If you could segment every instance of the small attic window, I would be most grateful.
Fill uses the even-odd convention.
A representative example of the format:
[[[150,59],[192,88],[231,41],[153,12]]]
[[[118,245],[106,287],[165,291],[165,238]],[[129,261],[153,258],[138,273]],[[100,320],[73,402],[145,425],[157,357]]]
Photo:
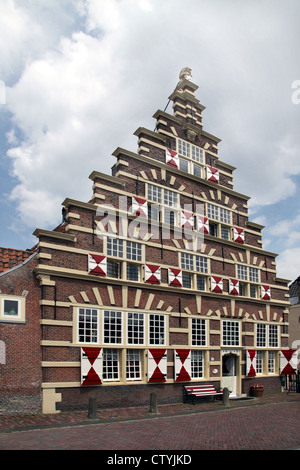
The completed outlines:
[[[25,297],[12,296],[8,295],[1,295],[0,298],[1,301],[0,306],[0,321],[19,322],[25,322]]]

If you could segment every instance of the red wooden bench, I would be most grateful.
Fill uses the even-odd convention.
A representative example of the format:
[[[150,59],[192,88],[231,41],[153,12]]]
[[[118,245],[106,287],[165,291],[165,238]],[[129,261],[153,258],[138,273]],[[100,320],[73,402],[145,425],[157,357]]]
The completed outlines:
[[[189,399],[191,399],[194,405],[194,398],[212,396],[214,401],[216,396],[219,397],[223,395],[223,391],[221,390],[217,391],[214,385],[210,384],[205,384],[201,385],[198,385],[184,386],[184,403]]]

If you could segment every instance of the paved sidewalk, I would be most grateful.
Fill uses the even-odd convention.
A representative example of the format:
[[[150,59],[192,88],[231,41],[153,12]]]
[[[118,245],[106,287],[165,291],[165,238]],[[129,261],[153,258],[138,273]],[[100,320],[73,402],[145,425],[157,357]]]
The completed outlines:
[[[199,399],[194,405],[190,403],[169,404],[165,405],[158,405],[158,415],[149,413],[149,406],[145,406],[103,409],[99,409],[97,413],[97,418],[99,423],[104,423],[127,420],[145,419],[184,414],[190,414],[208,411],[224,411],[226,408],[220,399],[213,402]],[[95,420],[88,419],[88,410],[84,411],[74,411],[62,412],[55,414],[28,414],[0,415],[0,433],[4,431],[13,431],[20,430],[62,426],[70,426],[86,424],[94,424]],[[265,404],[286,402],[287,403],[300,402],[300,393],[295,393],[289,394],[285,392],[276,394],[266,394],[261,398],[255,398],[244,400],[230,400],[230,409],[236,408],[257,406]]]
[[[260,399],[240,401],[231,401],[229,407],[225,407],[221,402],[208,402],[200,401],[196,404],[159,405],[159,414],[150,414],[148,407],[98,410],[98,420],[89,420],[86,412],[66,412],[55,415],[17,416],[0,416],[0,449],[5,450],[39,449],[46,450],[62,449],[67,450],[125,450],[129,451],[148,450],[179,451],[190,450],[288,450],[300,448],[300,394],[283,394],[266,395]]]

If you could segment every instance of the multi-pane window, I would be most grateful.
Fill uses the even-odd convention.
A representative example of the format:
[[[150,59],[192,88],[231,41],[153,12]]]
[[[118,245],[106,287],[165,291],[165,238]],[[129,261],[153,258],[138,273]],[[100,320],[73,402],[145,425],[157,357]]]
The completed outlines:
[[[187,142],[180,139],[178,139],[178,153],[187,157],[190,157],[191,155],[191,144]]]
[[[121,311],[117,311],[105,310],[103,314],[103,342],[106,344],[122,344],[122,323],[123,315]]]
[[[256,327],[256,346],[259,347],[265,347],[266,345],[266,324],[257,324]]]
[[[258,374],[262,374],[263,372],[263,352],[261,351],[257,351],[256,354],[256,373]]]
[[[219,213],[220,215],[219,207],[209,203],[207,205],[207,216],[210,218],[217,220],[219,220],[220,216]]]
[[[127,315],[127,340],[128,344],[136,344],[143,345],[145,341],[145,335],[144,314],[142,313],[132,312],[128,312]]]
[[[257,268],[252,267],[248,267],[244,265],[237,265],[237,268],[238,278],[242,280],[249,280],[250,282],[254,282],[258,283],[259,281],[259,269]]]
[[[248,270],[247,266],[242,265],[238,265],[237,268],[238,274],[238,278],[242,280],[248,280]]]
[[[259,282],[259,270],[257,268],[251,267],[249,269],[249,280],[252,282]]]
[[[178,195],[176,192],[166,189],[164,189],[164,204],[168,206],[174,207],[178,207]]]
[[[195,163],[193,163],[193,175],[198,177],[202,177],[202,167],[199,165]]]
[[[257,296],[257,286],[252,284],[250,286],[250,297],[252,298],[256,298]]]
[[[182,276],[182,287],[187,288],[191,288],[192,286],[192,275],[188,273],[184,273],[183,271]]]
[[[274,325],[270,324],[271,325],[261,324],[260,323],[256,325],[256,346],[259,347],[267,347],[275,348],[279,346],[278,325]]]
[[[191,344],[194,346],[205,346],[206,344],[206,321],[203,319],[194,318],[192,319],[191,338]]]
[[[221,226],[221,238],[225,240],[229,240],[230,238],[230,231],[228,227]]]
[[[149,317],[149,344],[152,345],[164,345],[165,343],[165,317],[164,315],[154,314],[150,314]]]
[[[198,272],[207,273],[208,273],[208,259],[205,257],[196,255],[195,257],[194,255],[187,253],[181,253],[181,265],[182,269],[195,270]]]
[[[268,354],[268,373],[273,374],[271,373],[275,373],[275,352],[273,351],[269,351]]]
[[[245,284],[241,282],[239,282],[239,295],[242,296],[246,296],[246,284]]]
[[[202,148],[198,147],[178,138],[178,153],[182,155],[200,163],[204,163],[204,153]]]
[[[196,161],[200,163],[204,163],[204,156],[203,149],[193,145],[191,146],[192,150],[192,154],[191,156],[192,160]]]
[[[148,184],[148,199],[153,201],[156,202],[161,203],[162,201],[162,188],[158,186],[150,184]]]
[[[122,239],[120,239],[112,237],[107,237],[107,255],[112,256],[121,257],[122,259],[123,255],[123,243],[124,243]]]
[[[226,223],[231,224],[231,211],[227,209],[220,207],[220,221]]]
[[[276,325],[269,325],[269,347],[278,347],[278,326]]]
[[[195,258],[196,262],[196,271],[203,273],[208,273],[208,258],[200,256],[196,256]]]
[[[228,321],[224,320],[222,324],[223,330],[222,328],[222,333],[223,345],[226,346],[239,346],[240,344],[240,323],[236,321]]]
[[[97,309],[85,308],[79,308],[78,313],[78,341],[81,343],[98,343],[98,325],[99,313]]]
[[[181,265],[182,269],[194,270],[194,255],[186,253],[181,253]]]
[[[127,259],[135,260],[140,261],[142,260],[142,244],[140,243],[128,241],[126,243],[126,253]]]
[[[188,160],[187,160],[183,158],[179,158],[179,169],[185,171],[185,172],[189,172],[189,164]]]
[[[126,379],[129,380],[140,380],[141,378],[141,363],[140,354],[141,354],[139,350],[132,350],[128,349],[126,353]]]
[[[200,290],[206,290],[206,278],[202,276],[197,276],[197,289]]]
[[[140,267],[139,265],[127,263],[126,268],[126,276],[127,280],[138,281],[139,281],[140,277]]]
[[[160,203],[164,202],[163,203],[168,206],[174,207],[178,207],[178,195],[176,192],[157,186],[150,184],[148,184],[148,199],[155,202]]]
[[[192,350],[191,353],[191,377],[194,378],[199,378],[203,377],[203,352],[198,350]]]
[[[112,381],[118,381],[119,379],[119,354],[118,350],[114,349],[103,349],[103,380]]]
[[[208,217],[213,219],[218,220],[224,223],[230,224],[232,223],[231,212],[231,211],[225,208],[217,206],[213,204],[209,203],[207,203],[207,215]]]
[[[109,260],[107,260],[107,275],[108,277],[119,278],[121,277],[121,266],[120,262]]]

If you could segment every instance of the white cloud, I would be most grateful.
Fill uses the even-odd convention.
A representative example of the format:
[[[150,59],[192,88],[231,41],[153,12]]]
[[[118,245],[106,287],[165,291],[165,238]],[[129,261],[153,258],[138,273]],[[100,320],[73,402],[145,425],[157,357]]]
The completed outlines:
[[[277,258],[277,276],[292,281],[299,277],[300,273],[300,248],[299,246],[295,248],[283,250]]]
[[[251,196],[252,208],[276,203],[295,194],[294,175],[300,174],[298,124],[300,108],[291,103],[291,84],[297,78],[297,21],[298,3],[291,0],[288,6],[275,0],[243,2],[237,10],[235,1],[211,1],[188,0],[184,4],[178,0],[129,0],[122,2],[115,0],[53,0],[46,5],[32,1],[4,0],[1,10],[10,19],[8,24],[0,15],[0,28],[5,34],[0,34],[0,52],[4,53],[3,75],[10,77],[18,72],[19,76],[7,90],[7,107],[12,114],[12,126],[7,135],[11,147],[8,153],[17,183],[10,195],[18,207],[20,221],[30,227],[55,224],[60,218],[60,203],[66,196],[87,200],[92,193],[88,175],[94,169],[109,173],[115,159],[109,155],[119,146],[136,150],[136,139],[131,134],[140,126],[154,128],[153,112],[167,104],[168,97],[176,86],[180,69],[184,66],[192,67],[193,79],[199,86],[197,96],[207,108],[203,114],[204,129],[223,139],[220,145],[220,156],[222,160],[237,166],[235,175],[236,189]],[[4,37],[6,33],[9,39],[6,51]]]
[[[0,11],[0,54],[1,58],[0,71],[0,76],[2,80],[9,82],[15,82],[24,67],[29,62],[39,57],[44,55],[45,51],[55,47],[61,36],[69,34],[75,26],[77,21],[81,18],[82,13],[80,10],[81,0],[52,0],[49,2],[40,2],[32,0],[1,0]]]

